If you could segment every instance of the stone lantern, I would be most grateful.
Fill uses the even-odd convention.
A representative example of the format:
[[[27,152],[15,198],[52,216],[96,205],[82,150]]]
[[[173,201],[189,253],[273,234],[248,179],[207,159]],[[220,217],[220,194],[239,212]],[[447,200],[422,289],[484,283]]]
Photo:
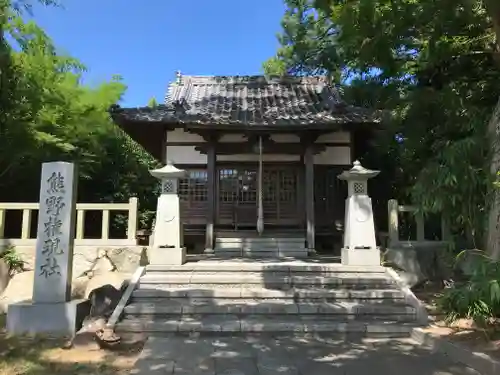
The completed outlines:
[[[362,166],[359,161],[355,161],[352,168],[348,171],[345,171],[337,177],[348,182],[348,196],[346,200],[344,242],[341,255],[341,261],[343,265],[370,266],[380,266],[380,251],[376,245],[375,231],[371,199],[368,195],[367,186],[368,180],[378,175],[381,172],[367,169]]]
[[[186,252],[182,242],[182,231],[180,219],[180,212],[178,190],[179,179],[185,176],[186,172],[175,167],[169,160],[166,166],[150,171],[150,174],[161,181],[161,193],[158,200],[155,225],[153,233],[153,239],[149,257],[150,264],[159,265],[179,265],[185,263]]]

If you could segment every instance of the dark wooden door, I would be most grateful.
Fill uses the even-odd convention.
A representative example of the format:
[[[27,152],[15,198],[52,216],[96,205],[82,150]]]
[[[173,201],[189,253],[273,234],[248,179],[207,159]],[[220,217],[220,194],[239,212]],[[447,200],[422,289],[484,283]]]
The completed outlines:
[[[219,167],[218,172],[218,207],[217,224],[234,226],[236,228],[256,228],[258,203],[258,165],[239,165],[228,167]],[[300,226],[303,222],[303,216],[299,207],[299,200],[300,166],[290,166],[268,165],[264,164],[263,173],[263,201],[264,221],[265,225],[282,226]]]
[[[298,167],[286,166],[270,166],[263,169],[263,197],[264,223],[269,225],[280,226],[297,226],[301,224],[303,219],[298,206],[299,196],[300,169]]]
[[[221,225],[228,225],[236,227],[255,227],[257,219],[257,209],[258,171],[257,166],[248,166],[220,167],[218,170],[218,212],[217,223]]]
[[[336,177],[347,168],[338,166],[325,166],[319,165],[315,167],[314,175],[315,187],[314,191],[315,209],[315,223],[319,231],[330,232],[335,229],[343,228],[344,220],[345,200],[347,196],[347,182],[340,180]]]

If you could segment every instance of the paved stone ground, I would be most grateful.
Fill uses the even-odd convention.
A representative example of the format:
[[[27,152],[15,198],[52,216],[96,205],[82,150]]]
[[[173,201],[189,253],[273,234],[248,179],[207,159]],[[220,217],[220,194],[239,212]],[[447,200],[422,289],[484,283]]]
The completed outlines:
[[[290,336],[263,337],[259,336],[211,338],[155,337],[149,339],[135,368],[131,373],[135,375],[261,375],[417,375],[481,375],[463,365],[452,363],[447,357],[424,348],[409,339],[390,340],[386,339],[337,339],[324,337]]]

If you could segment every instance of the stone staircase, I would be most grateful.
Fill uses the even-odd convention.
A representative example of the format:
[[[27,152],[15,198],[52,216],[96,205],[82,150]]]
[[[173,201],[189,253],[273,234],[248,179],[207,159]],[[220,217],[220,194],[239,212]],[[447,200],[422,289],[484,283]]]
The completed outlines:
[[[279,258],[287,257],[300,258],[308,258],[308,252],[305,245],[306,241],[304,236],[276,235],[259,237],[255,235],[251,236],[232,236],[216,236],[214,251],[216,256],[225,257]]]
[[[383,267],[348,267],[335,264],[316,264],[309,262],[256,261],[246,259],[239,261],[204,261],[189,263],[182,266],[148,266],[122,315],[122,319],[115,328],[117,333],[143,333],[155,335],[196,332],[201,334],[292,333],[356,333],[364,336],[387,337],[401,337],[408,336],[412,328],[417,325],[415,309],[406,303],[404,294]]]

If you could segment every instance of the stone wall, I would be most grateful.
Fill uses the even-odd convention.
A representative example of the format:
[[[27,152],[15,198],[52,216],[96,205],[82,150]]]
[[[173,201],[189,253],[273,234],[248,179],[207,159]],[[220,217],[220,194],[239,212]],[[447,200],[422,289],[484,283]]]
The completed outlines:
[[[110,285],[119,290],[123,283],[127,281],[140,265],[144,265],[148,263],[146,247],[137,246],[127,247],[107,247],[77,246],[74,251],[72,285],[72,299],[88,298],[92,291],[104,285]],[[1,287],[0,294],[0,314],[5,313],[9,304],[31,300],[33,292],[33,284],[35,279],[34,260],[35,249],[32,247],[16,247],[17,252],[25,262],[25,271],[16,274]]]
[[[73,260],[73,269],[72,278],[74,279],[83,276],[92,271],[99,260],[103,258],[108,259],[114,271],[126,274],[132,274],[140,264],[147,262],[146,247],[142,246],[112,247],[84,246],[75,246]],[[20,256],[25,263],[25,270],[34,270],[35,249],[31,246],[16,246],[15,250]]]

